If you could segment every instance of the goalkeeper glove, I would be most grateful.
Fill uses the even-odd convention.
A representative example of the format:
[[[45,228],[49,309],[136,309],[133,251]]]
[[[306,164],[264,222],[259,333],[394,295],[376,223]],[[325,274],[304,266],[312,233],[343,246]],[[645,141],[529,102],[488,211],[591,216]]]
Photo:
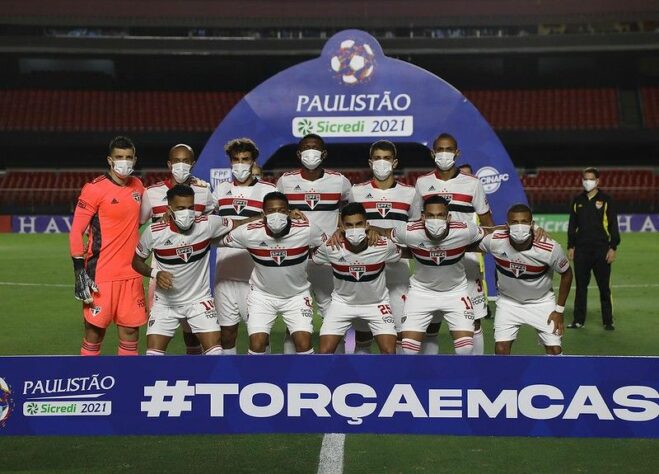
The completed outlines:
[[[75,298],[82,301],[86,304],[91,304],[93,301],[92,293],[98,293],[98,288],[95,282],[87,273],[84,268],[84,262],[83,258],[79,258],[73,257],[74,272],[75,278],[75,287],[74,294]]]

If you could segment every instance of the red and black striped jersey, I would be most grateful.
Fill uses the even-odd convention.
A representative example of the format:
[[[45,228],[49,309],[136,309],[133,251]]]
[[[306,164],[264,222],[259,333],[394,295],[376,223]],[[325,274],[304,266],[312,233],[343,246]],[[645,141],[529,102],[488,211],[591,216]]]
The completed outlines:
[[[149,221],[156,222],[166,213],[168,205],[166,193],[176,184],[170,177],[147,188],[142,199],[141,214],[140,219],[142,223]],[[195,193],[194,201],[196,215],[209,214],[213,212],[215,208],[215,202],[208,184],[192,176],[187,183],[191,186]]]
[[[388,189],[379,189],[372,179],[368,182],[352,185],[349,202],[360,202],[365,208],[368,220],[371,225],[383,228],[403,227],[408,222],[420,219],[420,211],[421,205],[420,198],[415,191],[414,187],[398,182]]]
[[[462,221],[467,222],[472,220],[474,212],[480,215],[490,212],[490,208],[486,198],[484,189],[479,179],[462,173],[458,173],[452,178],[445,181],[439,178],[437,170],[419,177],[416,182],[415,188],[417,193],[424,201],[431,196],[440,195],[449,201],[449,210],[453,219],[457,221]]]

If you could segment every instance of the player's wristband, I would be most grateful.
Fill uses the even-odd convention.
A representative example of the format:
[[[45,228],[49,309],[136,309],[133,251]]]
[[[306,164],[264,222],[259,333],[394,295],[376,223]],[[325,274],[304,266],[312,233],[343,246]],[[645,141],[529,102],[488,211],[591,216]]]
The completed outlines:
[[[564,313],[565,307],[557,304],[556,303],[554,311],[558,313]]]
[[[72,257],[73,265],[75,273],[76,272],[84,270],[84,258],[82,257]]]
[[[152,278],[156,278],[159,271],[161,271],[155,268],[151,270],[151,274],[150,277]]]

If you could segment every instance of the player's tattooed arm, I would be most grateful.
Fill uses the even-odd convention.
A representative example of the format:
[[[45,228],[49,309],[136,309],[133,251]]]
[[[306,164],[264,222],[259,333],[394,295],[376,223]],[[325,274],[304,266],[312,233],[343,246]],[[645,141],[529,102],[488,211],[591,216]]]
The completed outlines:
[[[301,220],[308,223],[309,221],[307,217],[304,213],[297,209],[291,209],[289,212],[289,217],[292,219],[297,220]]]
[[[137,254],[134,254],[132,265],[133,269],[145,277],[155,278],[156,280],[157,287],[161,289],[168,289],[173,288],[173,276],[171,273],[153,268],[153,269],[144,262],[147,259]]]

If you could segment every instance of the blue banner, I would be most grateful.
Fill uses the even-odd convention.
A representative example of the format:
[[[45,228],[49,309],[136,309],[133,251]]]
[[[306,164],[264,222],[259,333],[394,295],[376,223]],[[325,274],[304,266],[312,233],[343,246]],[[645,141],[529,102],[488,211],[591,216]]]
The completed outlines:
[[[463,435],[659,438],[659,358],[654,357],[414,356],[341,356],[111,357],[89,358],[57,357],[0,357],[0,435],[109,435],[212,433],[397,433]]]

